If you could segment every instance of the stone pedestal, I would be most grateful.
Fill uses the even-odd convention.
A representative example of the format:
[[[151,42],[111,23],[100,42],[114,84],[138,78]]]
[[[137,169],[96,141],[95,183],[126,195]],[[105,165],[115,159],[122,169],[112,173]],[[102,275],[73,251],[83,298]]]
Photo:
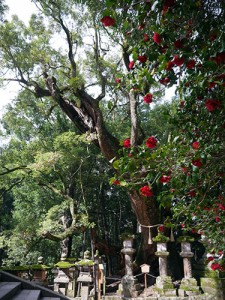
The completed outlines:
[[[178,293],[180,297],[194,296],[202,294],[201,293],[199,287],[195,278],[183,278],[181,282],[180,289],[179,287]]]
[[[124,298],[136,298],[140,293],[140,285],[137,280],[133,275],[133,254],[134,254],[136,250],[132,248],[133,245],[132,240],[124,240],[123,243],[124,248],[120,251],[124,254],[125,258],[125,275],[122,279],[121,281],[122,289],[122,293]]]
[[[158,276],[156,279],[156,283],[153,287],[154,296],[157,297],[165,296],[166,297],[175,297],[176,295],[176,291],[174,288],[171,277],[169,276]]]

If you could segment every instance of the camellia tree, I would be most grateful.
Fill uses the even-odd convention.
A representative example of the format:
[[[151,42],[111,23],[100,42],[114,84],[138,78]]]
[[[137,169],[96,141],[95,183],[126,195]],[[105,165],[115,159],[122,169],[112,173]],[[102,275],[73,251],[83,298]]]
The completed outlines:
[[[145,244],[145,250],[149,251],[147,227],[161,223],[160,207],[173,212],[173,227],[178,222],[183,229],[204,231],[215,247],[219,247],[219,238],[224,229],[223,171],[224,135],[224,67],[225,60],[224,37],[224,18],[225,10],[223,1],[185,1],[178,0],[144,1],[107,1],[49,1],[34,0],[43,16],[33,16],[28,27],[15,17],[12,22],[7,22],[1,26],[1,63],[5,68],[3,72],[4,81],[15,81],[39,98],[50,98],[53,104],[57,104],[82,133],[88,133],[89,137],[115,169],[116,175],[112,183],[123,186],[127,189],[133,209],[142,228]],[[144,131],[142,125],[141,112],[157,100],[163,89],[177,85],[177,96],[180,102],[176,112],[173,116],[173,124],[177,127],[176,136],[173,132],[165,146],[151,131]],[[129,108],[130,132],[126,137],[122,129],[115,132],[111,131],[106,115],[113,112],[119,112],[119,108]],[[56,32],[65,34],[64,47],[60,50],[53,46],[57,39]],[[121,58],[114,54],[113,49],[121,49]],[[119,113],[115,116],[119,119]]]
[[[123,25],[127,30],[127,39],[131,46],[130,50],[131,54],[130,71],[127,77],[133,89],[137,92],[141,90],[146,80],[150,83],[158,82],[167,87],[176,86],[176,93],[180,103],[177,108],[177,113],[171,120],[178,129],[165,146],[158,146],[159,142],[154,136],[150,136],[143,145],[136,148],[131,139],[125,140],[124,145],[126,155],[114,162],[122,174],[119,179],[123,185],[135,187],[150,203],[155,197],[163,207],[172,211],[173,221],[166,219],[165,225],[180,228],[187,234],[201,234],[207,237],[209,249],[220,253],[225,249],[221,242],[221,238],[224,234],[225,201],[224,194],[224,135],[225,131],[224,120],[224,96],[225,80],[224,67],[225,63],[224,28],[225,5],[223,1],[184,1],[168,0],[164,1],[145,1],[133,3],[133,10],[130,11],[131,17],[123,21]],[[143,98],[144,102],[151,103],[154,94],[150,89]],[[212,268],[222,269],[221,265],[212,264]]]

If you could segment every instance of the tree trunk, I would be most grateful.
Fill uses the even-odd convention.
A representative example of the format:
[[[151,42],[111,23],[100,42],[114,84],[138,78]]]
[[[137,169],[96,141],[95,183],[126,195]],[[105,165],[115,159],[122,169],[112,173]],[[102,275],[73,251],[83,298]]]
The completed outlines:
[[[72,245],[72,236],[69,236],[65,238],[60,242],[61,250],[61,257],[68,258],[70,257]],[[72,222],[72,218],[70,212],[66,213],[65,213],[63,217],[61,217],[61,220],[63,227],[65,230],[70,227]]]
[[[58,103],[60,107],[67,115],[78,129],[83,133],[87,132],[95,134],[95,139],[92,140],[100,149],[102,153],[108,161],[118,156],[119,144],[118,140],[106,129],[104,120],[99,106],[99,102],[88,94],[82,89],[76,89],[74,95],[80,99],[80,105],[79,107],[73,102],[63,95],[63,94],[57,86],[55,78],[46,76],[46,85],[53,99]],[[136,191],[129,191],[128,193],[131,200],[131,205],[139,223],[146,226],[157,224],[159,221],[159,217],[156,204],[151,200],[147,202]],[[136,146],[138,138],[142,134],[138,128],[137,111],[136,97],[133,92],[129,95],[131,104],[130,108],[131,112],[131,129],[132,141]],[[144,248],[146,252],[148,251],[153,252],[152,248],[148,244],[148,240],[149,232],[148,228],[142,227],[142,231],[144,239]]]
[[[156,225],[154,224],[159,224],[160,220],[160,216],[155,202],[154,199],[150,198],[149,200],[144,199],[144,197],[140,196],[137,191],[128,191],[129,196],[131,201],[131,205],[134,212],[140,225],[141,225],[141,232],[143,236],[143,252],[145,261],[148,261],[148,257],[152,256],[154,254],[155,250],[153,244],[149,244],[149,228],[144,226]],[[156,228],[152,228],[151,231],[151,236],[157,235],[156,234]]]

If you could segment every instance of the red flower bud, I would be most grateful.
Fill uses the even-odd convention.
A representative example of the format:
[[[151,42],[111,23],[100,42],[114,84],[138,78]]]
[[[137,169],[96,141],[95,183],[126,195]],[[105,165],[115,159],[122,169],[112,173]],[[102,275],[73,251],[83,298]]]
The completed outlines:
[[[174,55],[173,63],[177,66],[182,66],[184,62],[184,58],[180,58],[178,55]]]
[[[129,69],[133,69],[134,65],[134,61],[130,61],[129,65]]]
[[[201,168],[203,164],[202,163],[200,159],[200,158],[193,160],[192,163],[193,165],[200,168],[200,166]]]
[[[162,43],[162,40],[160,36],[156,31],[153,36],[153,40],[157,45],[158,43],[158,45]]]
[[[215,110],[220,108],[221,106],[221,102],[219,100],[213,99],[209,99],[205,101],[205,106],[209,112],[213,112]]]
[[[149,93],[147,93],[144,97],[143,99],[145,103],[149,104],[152,103],[152,99],[153,95]]]
[[[102,24],[106,27],[109,26],[114,26],[115,22],[115,21],[112,17],[108,16],[104,16],[101,20]]]
[[[192,143],[192,148],[195,149],[199,149],[200,144],[198,143],[200,142],[196,141]]]
[[[130,143],[130,138],[128,138],[124,140],[123,145],[124,148],[130,148],[131,144]]]
[[[146,142],[146,146],[149,148],[155,148],[157,144],[157,141],[155,137],[153,136],[152,136],[148,138]]]
[[[115,185],[120,185],[120,181],[118,180],[114,180],[113,183]]]
[[[149,37],[148,34],[144,34],[144,41],[147,42],[149,41]]]
[[[137,60],[141,62],[141,63],[145,63],[147,60],[147,56],[145,55],[141,56],[138,56]]]

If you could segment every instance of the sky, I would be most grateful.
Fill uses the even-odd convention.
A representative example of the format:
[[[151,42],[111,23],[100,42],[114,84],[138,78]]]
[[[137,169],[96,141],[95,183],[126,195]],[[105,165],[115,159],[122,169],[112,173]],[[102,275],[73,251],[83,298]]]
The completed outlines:
[[[5,0],[6,5],[9,6],[9,10],[5,18],[10,19],[12,15],[16,14],[23,22],[28,23],[29,20],[32,13],[35,12],[36,7],[35,6],[30,0]],[[16,96],[18,89],[18,85],[16,84],[10,84],[4,89],[0,89],[0,118],[4,111],[4,106],[10,102]]]
[[[12,15],[16,14],[26,24],[29,21],[31,14],[35,12],[36,8],[35,4],[30,1],[32,0],[5,0],[6,3],[9,7],[9,11],[6,15],[7,19],[10,19]],[[18,90],[18,85],[14,83],[15,84],[11,83],[4,89],[0,89],[0,118],[4,112],[4,106],[6,106],[12,100],[16,97]],[[166,92],[166,99],[170,99],[171,97],[174,93],[174,88],[170,89]]]

